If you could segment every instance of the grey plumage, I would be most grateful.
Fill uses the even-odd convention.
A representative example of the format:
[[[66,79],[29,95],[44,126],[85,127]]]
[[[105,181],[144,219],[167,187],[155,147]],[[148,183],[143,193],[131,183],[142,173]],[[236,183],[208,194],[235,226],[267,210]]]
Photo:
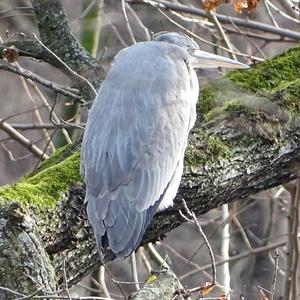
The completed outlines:
[[[121,51],[117,56],[100,89],[91,109],[83,139],[81,158],[81,172],[85,175],[87,212],[89,220],[93,227],[98,247],[109,246],[118,257],[126,257],[139,246],[145,231],[157,209],[163,209],[171,205],[177,191],[182,173],[184,153],[187,143],[188,134],[195,121],[196,113],[195,109],[199,90],[196,74],[193,69],[191,52],[199,50],[197,44],[185,35],[177,33],[162,33],[155,36],[153,41],[138,43]]]

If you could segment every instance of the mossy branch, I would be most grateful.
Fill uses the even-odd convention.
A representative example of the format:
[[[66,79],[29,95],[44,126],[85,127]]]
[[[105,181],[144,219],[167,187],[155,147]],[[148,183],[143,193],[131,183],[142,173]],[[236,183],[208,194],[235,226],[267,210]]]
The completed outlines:
[[[299,59],[300,48],[298,47],[253,68],[249,70],[230,73],[226,78],[204,89],[204,93],[209,99],[201,99],[199,109],[199,118],[196,126],[190,136],[189,144],[186,154],[185,172],[176,199],[176,205],[164,212],[156,214],[146,233],[143,243],[153,241],[178,226],[183,222],[178,213],[182,197],[196,214],[202,214],[222,204],[237,200],[241,201],[249,195],[278,185],[296,178],[300,154],[299,114],[297,106],[300,98],[299,90],[295,89],[300,76]],[[83,202],[84,196],[84,186],[75,184],[81,181],[79,174],[79,154],[77,145],[60,150],[35,173],[22,179],[13,186],[0,188],[0,195],[7,200],[17,200],[30,211],[35,213],[40,221],[38,228],[42,234],[45,247],[51,257],[59,279],[62,280],[60,273],[62,266],[60,258],[62,251],[68,251],[67,272],[71,284],[76,282],[100,264],[91,231],[86,218]],[[261,82],[255,86],[257,75],[271,72],[271,66],[276,71],[272,72],[282,80],[273,79],[273,83],[265,84],[261,91]],[[113,255],[108,251],[105,257],[105,261],[113,260]],[[277,65],[288,74],[276,74]],[[292,69],[282,67],[282,60],[289,64]],[[242,81],[248,77],[247,85]],[[243,85],[242,90],[237,85]],[[205,108],[200,105],[205,102]],[[252,85],[250,79],[254,80]]]

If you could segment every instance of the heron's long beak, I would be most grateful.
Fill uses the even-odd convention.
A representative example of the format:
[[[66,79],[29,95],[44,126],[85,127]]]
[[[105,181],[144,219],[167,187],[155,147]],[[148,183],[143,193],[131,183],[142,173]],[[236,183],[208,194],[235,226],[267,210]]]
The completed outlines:
[[[190,54],[192,58],[192,66],[195,68],[215,68],[219,67],[232,68],[249,68],[249,66],[245,64],[239,62],[225,57],[213,54],[200,50],[192,50],[191,49]]]

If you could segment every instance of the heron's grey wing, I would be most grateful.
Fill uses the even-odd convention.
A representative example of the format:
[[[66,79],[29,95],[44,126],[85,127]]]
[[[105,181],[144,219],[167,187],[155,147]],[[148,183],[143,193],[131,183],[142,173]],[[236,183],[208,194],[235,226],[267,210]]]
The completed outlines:
[[[134,45],[120,54],[105,79],[91,110],[83,141],[82,162],[86,180],[87,192],[86,196],[88,217],[99,240],[106,234],[109,246],[116,255],[122,257],[129,255],[139,244],[146,228],[164,195],[181,160],[185,149],[188,132],[194,121],[195,112],[195,103],[198,93],[198,85],[194,86],[196,80],[191,80],[190,68],[186,63],[185,54],[179,47],[161,43],[149,42]]]

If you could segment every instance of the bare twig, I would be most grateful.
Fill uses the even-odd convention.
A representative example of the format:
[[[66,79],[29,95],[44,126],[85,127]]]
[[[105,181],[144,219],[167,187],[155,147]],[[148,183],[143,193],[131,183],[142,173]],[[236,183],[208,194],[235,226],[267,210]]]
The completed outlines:
[[[122,11],[124,16],[127,29],[131,39],[132,43],[135,44],[136,42],[134,35],[132,31],[132,29],[128,19],[127,13],[126,11],[125,0],[121,0],[121,5]]]
[[[110,23],[110,25],[112,29],[118,40],[119,40],[123,47],[128,47],[127,43],[124,40],[118,30],[114,24]]]
[[[17,131],[11,126],[7,123],[1,119],[0,120],[0,129],[1,129],[7,133],[10,137],[18,142],[31,152],[34,156],[41,160],[46,160],[48,157],[44,152],[35,145],[31,143],[31,141]]]
[[[110,294],[107,288],[105,280],[105,268],[102,264],[100,267],[99,275],[99,279],[101,287],[101,289],[102,289],[104,293],[107,298],[111,298]]]
[[[273,257],[275,267],[274,269],[274,273],[272,281],[272,285],[270,297],[270,300],[273,300],[274,298],[274,294],[275,294],[277,278],[279,269],[279,252],[277,247],[272,255],[272,259]]]
[[[167,250],[167,251],[171,253],[175,256],[181,260],[187,265],[191,266],[195,269],[199,270],[199,272],[203,273],[204,276],[210,280],[212,279],[211,275],[204,270],[203,271],[202,267],[186,258],[179,253],[169,245],[165,243],[164,242],[164,246]],[[180,276],[180,277],[185,275],[184,274]]]
[[[144,247],[140,247],[138,250],[138,254],[139,254],[144,265],[148,273],[151,274],[152,269],[151,265],[144,252]]]
[[[280,242],[274,243],[264,246],[256,248],[251,251],[247,251],[230,257],[228,260],[224,260],[218,261],[216,262],[216,266],[219,266],[227,262],[232,262],[240,260],[250,256],[251,255],[253,255],[264,252],[284,246],[286,243],[286,241],[282,241]],[[181,280],[200,272],[198,269],[196,269],[189,272],[188,272],[179,278]],[[211,268],[211,264],[207,264],[203,266],[201,266],[201,271],[204,270]]]
[[[269,6],[270,6],[279,14],[290,21],[294,22],[298,24],[300,24],[300,20],[296,18],[291,16],[280,9],[274,5],[271,1],[267,0],[266,1],[268,2]],[[293,10],[291,9],[290,12],[293,12]],[[292,5],[289,7],[292,8],[292,6]],[[286,1],[281,1],[284,2]],[[299,13],[298,16],[299,18]]]
[[[81,129],[83,130],[86,125],[86,123],[75,124],[71,123],[63,123],[55,125],[56,124],[50,123],[45,123],[41,124],[31,123],[26,124],[20,123],[11,123],[13,124],[9,124],[14,128],[20,130],[39,130],[43,128],[48,129],[64,128],[67,129],[74,128]]]
[[[34,82],[30,81],[29,82],[33,89],[37,94],[42,102],[47,108],[50,113],[51,111],[51,107],[48,102],[46,98],[41,91]],[[68,144],[72,144],[72,141],[68,133],[64,128],[65,127],[61,127],[62,129],[62,133],[64,136]],[[59,118],[57,116],[53,111],[52,114],[53,119],[59,122]]]
[[[31,7],[16,7],[14,8],[8,9],[0,11],[0,19],[10,17],[17,15],[33,15],[33,8]]]
[[[181,212],[183,211],[179,210],[180,215],[188,222],[196,225],[200,233],[204,240],[207,247],[208,248],[211,261],[212,273],[212,285],[215,285],[216,283],[216,265],[214,255],[210,244],[202,228],[197,219],[196,215],[192,212],[190,211],[184,199],[182,200],[183,204],[183,205],[188,216],[186,216]]]
[[[155,248],[152,243],[148,243],[147,246],[148,249],[151,255],[151,259],[152,258],[156,261],[157,261],[159,265],[167,269],[171,268],[170,267],[167,263],[165,259],[162,258],[160,254],[159,254]]]
[[[63,259],[63,276],[65,288],[65,290],[67,294],[68,298],[66,299],[71,300],[72,300],[71,297],[68,286],[68,281],[66,271],[66,264],[65,257],[61,258]]]
[[[228,36],[226,34],[220,22],[216,16],[213,12],[209,11],[208,14],[210,20],[214,23],[218,33],[219,33],[225,43],[226,47],[231,51],[229,53],[231,58],[235,60],[237,60],[237,59],[233,51],[233,49],[230,41]],[[204,0],[201,1],[203,7]]]
[[[223,228],[221,232],[222,238],[221,250],[221,254],[224,259],[228,259],[230,256],[229,257],[230,241],[230,234],[229,230],[230,224],[228,221]],[[229,262],[228,262],[223,265],[222,270],[223,275],[222,278],[222,283],[225,288],[226,292],[228,292],[229,293],[228,297],[228,300],[230,300],[230,292],[231,291],[230,284],[230,275]],[[222,216],[222,220],[223,222],[229,218],[229,211],[228,204],[224,204],[221,208]]]
[[[92,0],[88,6],[84,10],[79,17],[79,21],[80,20],[84,19],[88,14],[89,16],[89,13],[95,9],[96,9],[100,6],[101,8],[103,5],[103,0]]]
[[[298,268],[299,258],[299,243],[298,234],[299,220],[300,198],[300,179],[297,179],[297,185],[285,185],[284,187],[289,191],[290,195],[290,205],[288,219],[288,228],[289,236],[287,246],[287,256],[285,285],[285,289],[284,294],[287,298],[287,300],[291,300],[296,299],[297,295]]]
[[[293,210],[293,229],[291,238],[292,238],[294,255],[292,269],[292,286],[293,294],[295,298],[298,297],[298,288],[299,268],[300,242],[298,236],[299,225],[300,205],[300,178],[298,178],[297,181],[297,185]]]
[[[83,103],[82,97],[79,95],[79,91],[76,89],[72,89],[68,87],[57,84],[47,80],[36,74],[35,74],[28,70],[22,69],[22,70],[16,66],[14,66],[5,62],[4,60],[0,60],[0,69],[6,70],[16,74],[32,80],[54,91],[55,92],[66,96],[81,102]]]
[[[33,155],[32,153],[27,154],[23,156],[16,158],[14,156],[12,152],[4,143],[4,141],[1,146],[3,147],[3,148],[7,153],[11,161],[16,161],[14,162],[22,160],[27,159]]]
[[[106,265],[105,270],[107,274],[110,278],[112,281],[116,286],[119,290],[123,296],[122,298],[126,298],[126,293],[125,291],[119,283],[114,281],[114,277],[115,277],[113,273],[112,275],[112,273]],[[98,285],[100,284],[98,283],[97,283]]]
[[[263,32],[267,32],[297,40],[300,41],[300,33],[295,31],[279,28],[259,22],[249,20],[245,20],[240,18],[225,16],[227,15],[216,14],[216,16],[220,22],[227,24],[231,23],[230,18],[237,25],[243,27],[250,28],[263,31]],[[207,13],[203,10],[193,7],[183,5],[161,0],[162,1],[154,0],[125,0],[129,3],[136,3],[148,5],[165,9],[170,10],[196,15],[207,18]]]
[[[174,24],[178,27],[186,32],[190,35],[198,40],[199,40],[204,43],[223,50],[229,53],[234,53],[235,55],[249,58],[254,61],[264,61],[261,58],[252,56],[248,54],[240,53],[242,52],[233,51],[227,48],[222,46],[206,40],[193,32],[187,29],[187,28],[175,21],[171,18],[159,8],[157,8],[158,11],[167,18],[170,22]]]
[[[135,287],[137,291],[138,290],[140,289],[138,277],[137,265],[135,252],[133,252],[130,257],[131,259],[131,264],[133,279],[135,283]]]
[[[69,296],[58,296],[57,294],[63,291],[58,291],[51,293],[43,292],[44,295],[34,295],[36,294],[36,290],[34,293],[27,295],[26,295],[10,289],[9,288],[1,287],[0,285],[0,290],[4,291],[5,292],[15,295],[20,297],[14,299],[18,300],[30,299],[41,299],[46,300],[44,299],[52,300],[50,299],[57,300],[113,300],[115,299],[104,297],[94,297],[96,296],[90,297],[75,297],[69,298]]]
[[[22,297],[16,298],[14,299],[17,300],[24,300],[31,299],[35,296],[41,291],[43,290],[43,287],[38,288],[37,290],[30,294]]]
[[[260,52],[262,56],[265,60],[266,56],[259,46],[255,43],[242,32],[236,24],[232,21],[232,24],[238,33],[239,32],[249,43],[250,44],[252,45],[258,50],[259,54]]]
[[[263,2],[265,6],[267,13],[270,19],[275,27],[279,28],[279,26],[271,11],[269,6],[269,2],[268,0],[264,0]]]
[[[145,40],[147,41],[151,40],[151,38],[148,28],[143,24],[141,20],[137,14],[131,7],[128,3],[126,3],[126,7],[130,12],[132,16],[136,21],[139,26],[142,30],[144,34]]]
[[[43,125],[43,121],[38,109],[36,101],[32,95],[28,87],[27,83],[33,82],[29,79],[27,79],[27,81],[22,77],[20,77],[22,84],[27,95],[33,106],[33,111],[38,123]],[[52,151],[55,151],[55,147],[53,143],[50,138],[49,134],[45,128],[44,129],[43,127],[42,132]],[[16,64],[18,64],[17,62]]]
[[[252,251],[252,247],[245,231],[239,221],[237,217],[233,217],[233,221],[238,228],[238,229],[240,232],[242,236],[243,241],[245,242],[246,246],[249,251]]]
[[[50,49],[45,45],[43,43],[37,36],[37,35],[33,33],[34,38],[41,44],[41,46],[57,59],[70,73],[71,74],[75,77],[85,82],[90,88],[96,97],[97,93],[95,89],[91,83],[85,78],[79,74],[77,73],[73,70],[63,61]]]

